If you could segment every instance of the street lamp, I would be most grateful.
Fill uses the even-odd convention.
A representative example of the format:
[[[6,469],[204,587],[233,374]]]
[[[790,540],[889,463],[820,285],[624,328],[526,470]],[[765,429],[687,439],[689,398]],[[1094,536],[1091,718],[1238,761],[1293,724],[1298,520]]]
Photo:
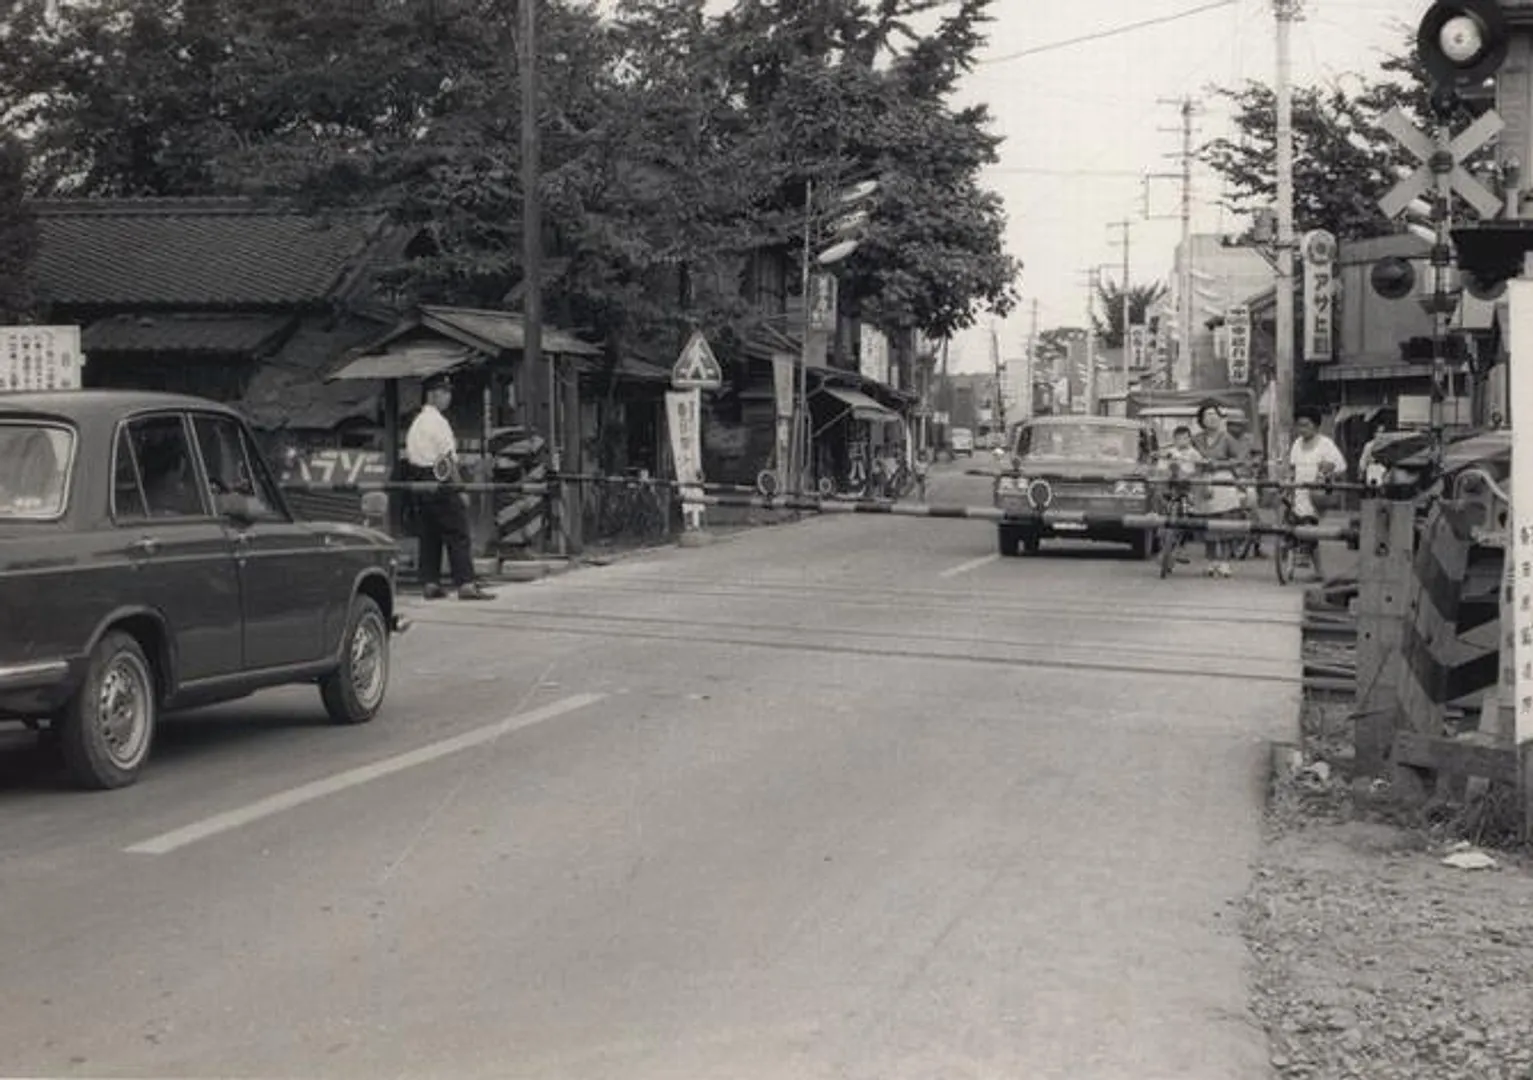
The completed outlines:
[[[815,293],[814,264],[827,269],[842,262],[858,250],[871,221],[870,202],[880,189],[878,180],[866,180],[836,192],[822,211],[816,212],[814,181],[806,181],[802,267],[802,288],[803,304],[802,339],[794,408],[794,433],[789,455],[791,474],[787,490],[801,494],[812,442],[807,405],[807,372]],[[816,252],[815,229],[817,218],[835,215],[826,228],[829,245]],[[834,278],[827,278],[827,303],[833,332],[836,309]]]

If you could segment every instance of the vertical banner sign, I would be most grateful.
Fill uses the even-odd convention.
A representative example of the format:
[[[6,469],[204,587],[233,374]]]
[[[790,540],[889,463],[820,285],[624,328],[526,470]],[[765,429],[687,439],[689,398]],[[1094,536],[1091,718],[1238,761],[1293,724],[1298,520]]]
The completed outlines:
[[[1244,386],[1249,381],[1250,369],[1250,341],[1251,329],[1249,309],[1245,306],[1238,306],[1230,309],[1226,316],[1228,380],[1231,386]]]
[[[833,333],[836,329],[838,291],[836,278],[828,274],[815,274],[811,278],[809,321],[809,329],[813,332]]]
[[[0,326],[0,392],[63,390],[79,390],[84,359],[81,354],[80,328],[76,326]]]
[[[1303,284],[1304,306],[1304,360],[1308,363],[1330,363],[1335,359],[1333,346],[1334,324],[1334,271],[1337,248],[1336,237],[1324,230],[1315,230],[1306,234],[1301,243],[1304,274]]]
[[[881,383],[889,384],[889,350],[887,338],[879,331],[865,324],[861,330],[861,344],[859,362],[859,370],[862,377]]]
[[[1514,280],[1508,283],[1510,346],[1510,394],[1512,413],[1511,505],[1512,525],[1506,557],[1514,562],[1513,603],[1515,634],[1515,732],[1519,747],[1533,740],[1533,361],[1533,280]]]
[[[1142,324],[1130,325],[1129,337],[1130,366],[1134,369],[1141,369],[1146,366],[1148,357],[1148,338],[1147,327]]]
[[[786,476],[788,471],[794,402],[796,359],[790,355],[773,355],[774,390],[776,422],[775,467],[780,476]]]
[[[667,392],[666,397],[668,427],[676,477],[681,495],[702,494],[698,487],[703,481],[701,434],[700,389]],[[690,523],[700,516],[700,506],[687,505],[685,513]]]

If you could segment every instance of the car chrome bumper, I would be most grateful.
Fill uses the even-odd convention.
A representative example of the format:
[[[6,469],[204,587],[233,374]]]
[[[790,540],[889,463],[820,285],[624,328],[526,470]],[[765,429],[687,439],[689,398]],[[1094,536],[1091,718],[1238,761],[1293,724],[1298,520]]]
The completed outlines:
[[[26,690],[51,687],[67,679],[70,668],[65,660],[53,660],[14,665],[0,665],[0,691]]]

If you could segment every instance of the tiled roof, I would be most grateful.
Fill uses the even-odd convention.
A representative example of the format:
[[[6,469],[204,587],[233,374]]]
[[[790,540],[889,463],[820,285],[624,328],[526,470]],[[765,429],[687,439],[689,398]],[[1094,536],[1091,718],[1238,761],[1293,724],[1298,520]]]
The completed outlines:
[[[324,375],[351,349],[377,335],[381,324],[367,319],[347,318],[331,324],[311,315],[299,327],[274,357],[263,362],[247,387],[240,407],[256,427],[267,430],[298,429],[327,431],[350,419],[377,415],[382,384],[374,382],[324,382]]]
[[[294,319],[289,315],[212,316],[178,313],[116,316],[91,322],[82,332],[82,350],[88,355],[95,353],[208,353],[253,357],[280,338]]]
[[[462,339],[471,339],[474,345],[491,345],[508,351],[521,351],[524,346],[524,331],[521,315],[507,312],[438,306],[421,306],[422,324]],[[570,356],[600,356],[601,350],[558,328],[545,323],[542,328],[542,347],[545,352]]]
[[[63,307],[205,308],[241,309],[289,307],[322,303],[349,282],[364,253],[380,234],[383,218],[370,214],[348,214],[319,218],[245,200],[142,199],[37,201],[32,204],[41,240],[31,273],[43,303]]]

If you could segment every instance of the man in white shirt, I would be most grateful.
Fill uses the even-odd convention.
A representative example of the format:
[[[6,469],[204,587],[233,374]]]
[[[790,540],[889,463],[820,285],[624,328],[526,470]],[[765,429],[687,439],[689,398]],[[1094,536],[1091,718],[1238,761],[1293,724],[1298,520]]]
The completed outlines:
[[[405,456],[411,481],[436,483],[440,487],[417,498],[420,524],[419,551],[419,571],[425,599],[439,599],[446,595],[440,584],[442,550],[446,548],[452,580],[461,600],[482,600],[494,597],[475,583],[465,497],[453,487],[458,478],[457,441],[444,412],[451,406],[452,388],[446,376],[440,375],[428,379],[423,386],[425,401],[406,434]]]
[[[1296,438],[1288,455],[1289,480],[1296,484],[1313,484],[1344,479],[1347,469],[1345,457],[1335,442],[1320,432],[1321,412],[1312,408],[1300,408],[1295,415]],[[1300,487],[1293,492],[1294,515],[1297,524],[1319,524],[1322,515],[1315,505],[1312,490]],[[1312,549],[1315,576],[1322,577],[1318,544]]]

